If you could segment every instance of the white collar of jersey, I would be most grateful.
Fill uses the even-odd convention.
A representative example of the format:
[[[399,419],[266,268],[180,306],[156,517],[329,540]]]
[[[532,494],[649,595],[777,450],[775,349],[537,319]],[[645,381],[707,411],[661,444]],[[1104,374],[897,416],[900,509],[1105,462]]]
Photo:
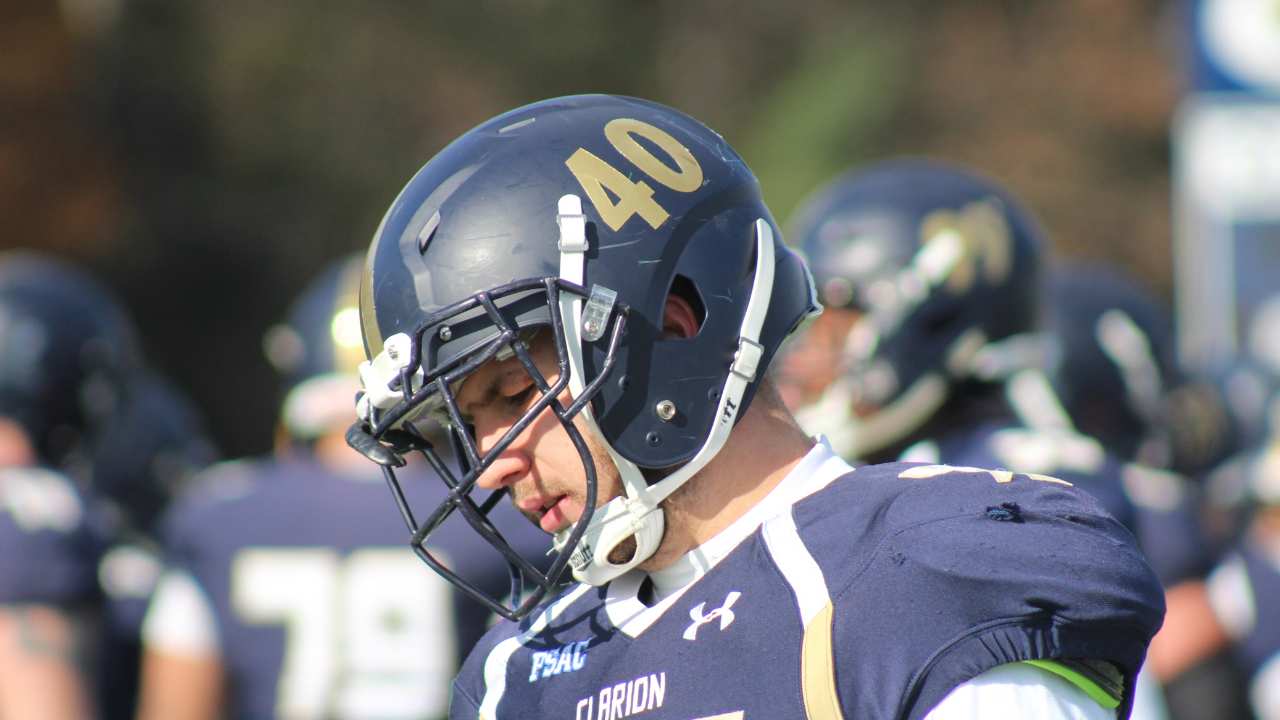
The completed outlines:
[[[691,585],[714,567],[767,520],[786,512],[798,501],[824,487],[837,478],[854,469],[833,451],[825,437],[818,435],[816,443],[796,467],[761,501],[710,540],[681,557],[670,566],[647,575],[653,584],[656,603],[650,608],[639,601],[638,593],[646,575],[637,571],[631,571],[610,584],[606,606],[610,621],[627,635],[636,636],[646,628]]]

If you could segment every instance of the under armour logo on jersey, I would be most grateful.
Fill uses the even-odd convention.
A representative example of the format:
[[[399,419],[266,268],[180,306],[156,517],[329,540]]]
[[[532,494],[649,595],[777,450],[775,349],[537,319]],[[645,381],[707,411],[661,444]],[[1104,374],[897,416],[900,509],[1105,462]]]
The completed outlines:
[[[742,594],[737,591],[732,591],[727,596],[723,604],[709,613],[704,613],[705,602],[700,603],[690,609],[689,615],[693,621],[683,634],[684,639],[692,641],[696,639],[698,629],[703,625],[718,619],[721,631],[726,629],[734,621],[735,616],[731,609]]]

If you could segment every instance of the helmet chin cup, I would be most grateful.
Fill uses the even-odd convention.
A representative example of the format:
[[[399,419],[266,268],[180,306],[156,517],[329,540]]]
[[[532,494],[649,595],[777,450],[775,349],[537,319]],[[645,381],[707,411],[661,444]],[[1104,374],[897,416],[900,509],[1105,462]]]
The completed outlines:
[[[572,571],[576,581],[595,586],[600,586],[631,570],[652,556],[660,545],[665,529],[665,517],[661,508],[649,506],[638,499],[618,497],[596,511],[585,533],[570,557]],[[630,538],[634,538],[636,546],[626,561],[620,564],[612,562],[609,557],[612,552]],[[560,550],[572,531],[572,526],[555,534],[555,548]]]

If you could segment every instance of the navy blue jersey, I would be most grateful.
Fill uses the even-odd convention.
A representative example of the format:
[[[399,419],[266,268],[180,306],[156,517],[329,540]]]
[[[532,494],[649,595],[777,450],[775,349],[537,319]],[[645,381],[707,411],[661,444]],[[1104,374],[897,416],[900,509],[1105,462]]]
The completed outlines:
[[[834,478],[793,472],[764,502],[759,526],[750,514],[749,532],[704,574],[650,608],[639,600],[646,575],[633,571],[604,587],[573,586],[543,612],[519,624],[504,623],[483,639],[455,682],[451,718],[571,718],[575,720],[828,717],[863,720],[922,718],[956,686],[996,666],[1030,659],[1069,658],[1103,661],[1122,671],[1128,699],[1148,641],[1160,625],[1164,606],[1160,586],[1127,532],[1087,494],[1053,478],[931,465],[896,463],[864,467]]]
[[[174,509],[166,523],[169,564],[190,574],[212,605],[219,650],[227,678],[230,717],[440,717],[446,710],[448,686],[464,654],[489,626],[489,613],[425,567],[408,547],[409,535],[379,474],[365,480],[338,474],[317,464],[264,462],[223,468]],[[489,548],[472,530],[460,526],[456,535],[433,536],[433,550],[465,568],[464,574],[492,592],[508,589],[506,566],[476,550]],[[508,530],[530,553],[544,551],[550,539],[509,508]],[[412,491],[443,496],[443,483],[421,473]]]
[[[0,468],[0,605],[34,603],[69,608],[97,601],[97,564],[103,548],[105,535],[104,527],[70,481],[60,474],[43,468]]]
[[[1046,432],[1005,423],[988,423],[926,442],[928,460],[955,465],[1011,469],[1022,472],[1036,472],[1064,479],[1094,495],[1104,509],[1133,532],[1154,570],[1166,585],[1204,574],[1210,565],[1209,544],[1199,520],[1197,493],[1189,482],[1179,476],[1123,462],[1109,453],[1093,439],[1068,432]],[[909,450],[903,459],[920,460],[925,458]]]

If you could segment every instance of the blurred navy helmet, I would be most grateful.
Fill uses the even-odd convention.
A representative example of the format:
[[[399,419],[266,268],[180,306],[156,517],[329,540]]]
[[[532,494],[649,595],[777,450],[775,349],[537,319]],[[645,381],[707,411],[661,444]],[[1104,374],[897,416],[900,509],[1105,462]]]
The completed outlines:
[[[861,312],[844,345],[840,375],[817,402],[797,414],[806,429],[845,440],[832,444],[845,456],[862,457],[902,442],[932,417],[961,384],[1001,380],[1014,370],[1040,361],[1042,350],[1033,338],[1039,327],[1041,232],[1035,220],[1010,193],[992,181],[961,167],[923,159],[897,159],[850,171],[816,192],[798,212],[792,238],[802,249],[813,271],[819,297],[824,306]]]
[[[1160,466],[1168,464],[1168,450],[1164,446],[1164,410],[1167,390],[1178,382],[1171,318],[1167,310],[1133,279],[1111,267],[1095,264],[1064,264],[1054,268],[1049,277],[1049,325],[1053,349],[1050,376],[1056,394],[1077,431],[1097,439],[1118,456]]]
[[[121,406],[129,371],[140,362],[136,331],[122,308],[108,292],[86,274],[58,260],[30,252],[16,251],[0,254],[0,416],[11,418],[24,428],[42,462],[57,467],[89,460],[93,445]]]
[[[1228,363],[1192,373],[1168,392],[1165,407],[1172,467],[1187,475],[1200,476],[1224,461],[1231,455],[1249,451],[1280,436],[1280,327],[1280,296],[1274,296],[1261,303],[1254,311],[1244,334],[1243,352]]]
[[[510,606],[476,595],[508,618],[528,613],[569,564],[580,581],[600,584],[645,560],[657,549],[664,528],[660,503],[713,457],[748,406],[776,349],[801,322],[818,311],[805,263],[784,245],[752,172],[723,138],[692,118],[662,105],[626,97],[591,95],[552,99],[522,107],[480,124],[445,148],[411,179],[384,217],[369,250],[361,295],[362,332],[371,361],[360,369],[365,392],[357,407],[364,423],[353,427],[348,440],[390,471],[404,449],[426,449],[411,423],[430,415],[452,426],[469,467],[461,477],[446,476],[455,497],[412,525],[414,548],[440,574],[466,586],[421,544],[449,514],[458,511],[505,555],[534,592]],[[579,450],[587,477],[586,511],[574,526],[557,534],[551,566],[544,575],[518,557],[483,517],[502,492],[483,500],[471,498],[477,476],[544,410],[554,414]],[[455,404],[452,393],[463,378],[489,359],[515,357],[527,370],[541,393],[511,431],[481,456]],[[596,488],[594,462],[573,421],[577,416],[609,448],[627,494],[594,511]],[[661,336],[668,294],[683,297],[702,320],[697,336],[671,341]],[[536,370],[524,340],[535,330],[554,344],[561,365],[558,379],[551,383]],[[609,561],[610,551],[633,536],[638,548],[624,564]],[[575,399],[565,408],[556,398],[567,388]]]
[[[166,378],[152,371],[144,370],[134,374],[129,383],[129,390],[119,411],[102,436],[93,459],[92,482],[94,492],[115,510],[119,520],[132,530],[146,534],[154,534],[161,514],[168,504],[189,482],[194,475],[214,461],[217,455],[214,445],[207,432],[202,415],[191,400]]]
[[[284,389],[280,420],[282,426],[292,439],[303,442],[313,441],[326,434],[345,429],[351,419],[351,404],[359,387],[357,369],[365,358],[358,303],[359,287],[364,266],[363,257],[356,255],[334,262],[309,284],[291,307],[287,321],[271,328],[264,339],[265,355],[282,377]]]

